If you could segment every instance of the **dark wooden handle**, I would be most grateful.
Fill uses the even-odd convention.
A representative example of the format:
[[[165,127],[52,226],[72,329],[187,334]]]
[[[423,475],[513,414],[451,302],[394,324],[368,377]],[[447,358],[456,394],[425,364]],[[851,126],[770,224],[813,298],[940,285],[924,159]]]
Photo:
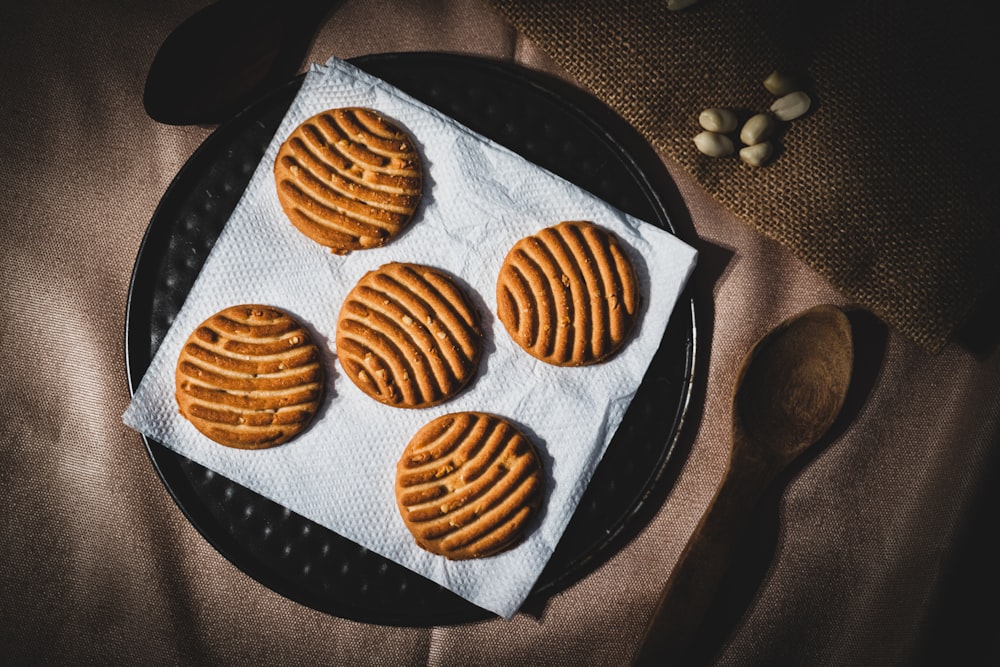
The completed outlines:
[[[661,666],[679,658],[701,623],[717,592],[727,568],[735,544],[745,519],[759,498],[769,476],[759,469],[751,472],[742,467],[740,472],[730,468],[716,494],[681,554],[664,587],[651,620],[647,626],[641,646],[634,663],[636,667]]]

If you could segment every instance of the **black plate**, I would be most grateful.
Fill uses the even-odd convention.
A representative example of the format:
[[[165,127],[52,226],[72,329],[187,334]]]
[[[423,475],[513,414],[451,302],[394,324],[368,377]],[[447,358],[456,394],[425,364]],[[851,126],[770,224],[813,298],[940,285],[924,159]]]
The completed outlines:
[[[354,620],[386,624],[424,626],[460,623],[489,618],[492,614],[425,579],[146,438],[146,446],[158,474],[182,511],[208,542],[242,571],[276,592],[315,609]],[[601,104],[564,83],[509,63],[447,54],[411,53],[364,56],[351,61],[356,65],[635,216],[674,232],[662,191],[666,171],[653,175],[654,161],[637,157],[647,145]],[[302,82],[299,76],[213,132],[178,173],[156,209],[139,251],[130,287],[126,323],[126,360],[131,391],[135,389]],[[688,406],[695,356],[694,303],[685,295],[677,306],[657,354],[557,548],[526,602],[527,606],[578,580],[617,549],[616,538],[639,520],[639,511],[664,477]]]

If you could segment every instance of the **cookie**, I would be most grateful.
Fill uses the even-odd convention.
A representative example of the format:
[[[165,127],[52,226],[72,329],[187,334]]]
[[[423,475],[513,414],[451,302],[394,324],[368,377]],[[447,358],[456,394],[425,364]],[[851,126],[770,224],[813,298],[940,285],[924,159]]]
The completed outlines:
[[[374,110],[363,108],[339,108],[317,114],[296,127],[279,148],[274,166],[278,199],[282,208],[295,227],[307,236],[336,254],[382,246],[401,232],[412,219],[420,200],[423,176],[421,159],[411,138],[403,129]]]
[[[398,509],[405,524],[421,548],[453,560],[477,558],[493,555],[514,546],[522,538],[526,525],[540,505],[544,483],[541,462],[533,444],[513,425],[498,416],[475,412],[463,412],[441,416],[422,427],[406,446],[397,464],[395,491]]]
[[[286,442],[304,430],[314,417],[323,395],[325,374],[319,349],[306,329],[297,320],[278,309],[262,305],[240,305],[227,308],[209,318],[193,331],[180,352],[175,373],[175,394],[180,413],[207,437],[222,445],[244,449],[262,449]]]
[[[615,236],[609,231],[590,222],[570,221],[561,223],[519,240],[509,251],[500,270],[496,287],[498,317],[513,340],[532,356],[555,366],[582,366],[603,362],[624,346],[634,326],[639,302],[639,288],[634,267]]]
[[[438,404],[454,396],[473,378],[477,369],[482,347],[482,335],[478,314],[459,285],[443,271],[419,264],[391,263],[366,273],[345,298],[338,316],[336,339],[337,354],[347,376],[365,393],[384,404],[404,408],[423,408]]]

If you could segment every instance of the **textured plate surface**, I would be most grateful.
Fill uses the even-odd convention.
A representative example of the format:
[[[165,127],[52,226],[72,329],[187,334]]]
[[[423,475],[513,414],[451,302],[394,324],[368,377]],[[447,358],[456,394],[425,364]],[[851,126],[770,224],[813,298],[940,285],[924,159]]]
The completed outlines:
[[[633,215],[674,233],[664,196],[665,172],[651,173],[662,165],[649,159],[650,149],[598,102],[559,81],[509,63],[449,54],[408,53],[365,56],[351,60],[358,66]],[[181,456],[156,441],[145,439],[150,458],[178,506],[209,543],[241,570],[278,593],[320,611],[363,622],[421,626],[464,623],[493,616],[447,590]],[[126,321],[126,358],[130,389],[134,391],[302,82],[300,76],[215,130],[185,164],[165,193],[150,222],[132,273]],[[678,303],[657,354],[557,548],[524,606],[531,607],[585,575],[620,547],[621,537],[637,527],[651,498],[660,497],[690,397],[695,358],[694,303],[686,292]]]

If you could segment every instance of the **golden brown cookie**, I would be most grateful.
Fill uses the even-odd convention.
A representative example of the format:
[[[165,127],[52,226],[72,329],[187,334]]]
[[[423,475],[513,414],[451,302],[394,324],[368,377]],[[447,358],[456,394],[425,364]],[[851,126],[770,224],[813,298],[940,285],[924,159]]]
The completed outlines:
[[[421,159],[412,140],[405,131],[373,110],[364,108],[340,108],[319,113],[300,124],[283,142],[276,157],[274,169],[279,202],[292,223],[304,234],[337,254],[383,245],[400,233],[410,221],[420,201],[423,176]]]
[[[478,314],[458,284],[447,274],[437,269],[417,264],[390,263],[367,273],[347,295],[339,313],[336,336],[337,353],[346,375],[366,394],[387,405],[405,408],[423,408],[441,403],[458,393],[475,376],[482,347],[482,335]]]
[[[325,375],[320,352],[306,329],[295,319],[278,309],[262,305],[240,305],[227,308],[207,319],[190,335],[179,356],[175,374],[176,398],[181,413],[203,434],[222,445],[245,449],[262,449],[283,443],[300,433],[310,422],[318,409],[323,392]]]
[[[577,366],[600,363],[623,347],[634,326],[640,298],[634,267],[615,236],[609,231],[590,222],[570,221],[561,223],[519,240],[508,253],[499,273],[496,292],[499,318],[514,341],[535,358],[557,366]]]
[[[498,416],[474,412],[463,412],[441,416],[422,427],[407,445],[397,464],[395,491],[398,508],[405,524],[421,548],[454,560],[491,556],[509,548],[521,539],[525,526],[540,504],[544,482],[541,463],[533,444],[510,423]]]

